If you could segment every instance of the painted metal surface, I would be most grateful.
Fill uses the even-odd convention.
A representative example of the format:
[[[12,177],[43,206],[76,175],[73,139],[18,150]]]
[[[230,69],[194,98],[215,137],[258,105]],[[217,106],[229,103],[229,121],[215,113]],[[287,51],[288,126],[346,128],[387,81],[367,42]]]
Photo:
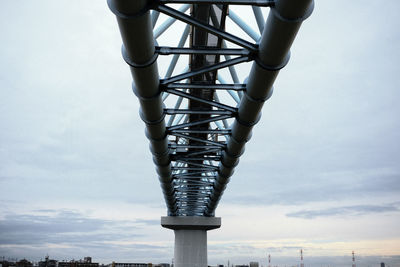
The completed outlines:
[[[150,149],[170,216],[214,216],[215,210],[251,135],[252,128],[259,121],[263,104],[272,94],[274,81],[280,70],[287,64],[290,54],[289,50],[303,20],[311,14],[313,7],[313,0],[263,0],[253,1],[249,0],[215,1],[175,0],[171,1],[163,0],[108,0],[109,7],[116,15],[123,42],[122,55],[129,66],[134,80],[133,89],[140,102],[140,115],[146,125],[146,135],[150,142]],[[186,24],[177,46],[165,45],[160,47],[155,40],[177,21]],[[241,18],[240,14],[229,10],[230,5],[251,5],[257,27],[253,30],[247,23],[246,18]],[[224,30],[227,17],[251,38],[252,42]],[[240,82],[235,65],[252,61],[251,69],[245,82]],[[189,57],[188,68],[182,73],[174,74],[177,62],[182,54]],[[172,55],[170,65],[157,66],[158,57]],[[225,68],[229,70],[233,83],[226,82],[220,71]],[[261,7],[270,9],[265,25]],[[170,17],[158,26],[156,25],[161,14]],[[158,67],[168,70],[163,78],[159,77]],[[223,91],[235,102],[226,103],[226,96],[221,97]],[[164,106],[173,96],[176,100],[172,106]]]

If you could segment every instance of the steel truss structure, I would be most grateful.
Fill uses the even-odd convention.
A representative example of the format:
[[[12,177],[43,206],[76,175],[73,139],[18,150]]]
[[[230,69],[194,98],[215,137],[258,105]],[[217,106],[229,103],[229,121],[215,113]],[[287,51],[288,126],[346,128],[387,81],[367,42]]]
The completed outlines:
[[[109,9],[116,15],[123,41],[122,52],[123,58],[129,66],[134,80],[133,89],[140,102],[140,115],[146,126],[146,135],[150,142],[150,147],[170,216],[214,216],[215,210],[250,137],[253,126],[259,121],[263,104],[272,94],[274,81],[278,73],[287,63],[290,55],[289,50],[302,22],[313,12],[313,0],[112,0],[108,0]],[[177,20],[186,24],[177,46],[159,46],[154,39],[159,37]],[[233,5],[251,5],[257,25],[257,30],[252,29],[243,18],[229,8]],[[227,17],[254,41],[251,42],[226,31],[225,28]],[[253,61],[247,80],[241,83],[236,72],[235,65]],[[173,55],[169,66],[161,66],[167,70],[164,78],[160,79],[157,64],[158,56]],[[189,56],[188,68],[182,73],[173,75],[178,60],[181,55]],[[229,83],[218,72],[224,68],[228,69],[233,82]],[[165,22],[155,28],[160,13],[169,17]],[[234,105],[226,103],[226,97],[220,97],[224,91],[234,100]],[[270,8],[266,23],[260,7]],[[166,107],[167,99],[176,96],[173,106]]]

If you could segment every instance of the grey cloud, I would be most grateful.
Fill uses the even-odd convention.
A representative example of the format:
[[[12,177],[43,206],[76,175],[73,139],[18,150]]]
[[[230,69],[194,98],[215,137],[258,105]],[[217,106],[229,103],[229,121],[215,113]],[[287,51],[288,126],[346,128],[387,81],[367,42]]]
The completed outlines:
[[[153,190],[154,195],[149,197],[145,195],[143,197],[134,199],[132,200],[127,200],[124,202],[131,204],[143,203],[147,204],[145,205],[152,208],[162,208],[166,210],[166,207],[165,202],[162,197],[162,193],[161,189],[162,188],[158,189],[158,184],[154,185],[156,186],[157,190]],[[156,191],[159,190],[158,192]]]
[[[136,223],[152,226],[155,225],[159,226],[160,224],[160,220],[143,219],[142,219],[136,219],[135,222]]]
[[[304,247],[294,246],[280,246],[278,247],[267,247],[266,249],[269,253],[276,252],[281,252],[287,250],[297,250],[304,249]]]
[[[392,204],[388,205],[360,205],[332,208],[316,210],[303,210],[286,214],[287,217],[294,217],[299,218],[310,219],[318,217],[337,216],[348,216],[368,214],[374,213],[395,212],[399,212],[400,210],[399,208]]]
[[[223,251],[230,252],[234,251],[242,253],[247,251],[248,252],[255,251],[259,249],[258,247],[248,244],[227,243],[223,243],[225,244],[212,244],[208,245],[210,251],[218,252],[220,253]],[[305,249],[305,247],[293,246],[277,246],[275,247],[268,247],[264,249],[268,251],[269,252],[280,252],[290,250],[296,250]]]
[[[396,170],[376,169],[354,170],[311,173],[307,175],[302,173],[298,174],[286,171],[279,176],[272,173],[267,179],[254,181],[259,185],[253,188],[251,194],[244,194],[242,190],[237,189],[224,195],[224,201],[235,204],[250,205],[295,205],[313,202],[330,201],[338,199],[348,199],[352,197],[357,198],[367,196],[378,196],[390,194],[400,194],[400,173]],[[242,181],[235,181],[231,182],[242,186]],[[250,172],[250,176],[260,176],[260,174],[254,174]]]
[[[134,222],[112,220],[106,220],[87,217],[77,212],[65,210],[58,211],[52,210],[41,210],[34,214],[9,214],[0,219],[0,244],[5,245],[14,245],[54,243],[73,244],[90,244],[98,242],[121,240],[132,240],[141,235],[137,233],[139,229],[133,225]]]
[[[227,253],[232,254],[243,253],[258,250],[255,246],[247,244],[229,243],[226,243],[222,244],[209,244],[208,247],[210,254],[216,254]]]
[[[85,218],[76,212],[68,211],[61,211],[53,216],[49,215],[22,215],[16,214],[6,215],[4,219],[1,222],[0,226],[3,231],[13,231],[13,230],[21,232],[32,231],[39,233],[68,233],[77,231],[78,229],[83,232],[91,231],[95,231],[101,228],[110,222],[102,220]]]

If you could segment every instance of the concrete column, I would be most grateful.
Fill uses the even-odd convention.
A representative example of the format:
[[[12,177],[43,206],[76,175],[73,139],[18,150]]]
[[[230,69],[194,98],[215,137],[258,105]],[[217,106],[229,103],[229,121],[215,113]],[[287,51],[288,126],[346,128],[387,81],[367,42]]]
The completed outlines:
[[[166,228],[174,230],[175,237],[174,254],[174,267],[207,267],[207,231],[221,227],[221,218],[217,217],[198,217],[194,216],[180,217],[166,216],[168,217],[161,217],[161,225]]]

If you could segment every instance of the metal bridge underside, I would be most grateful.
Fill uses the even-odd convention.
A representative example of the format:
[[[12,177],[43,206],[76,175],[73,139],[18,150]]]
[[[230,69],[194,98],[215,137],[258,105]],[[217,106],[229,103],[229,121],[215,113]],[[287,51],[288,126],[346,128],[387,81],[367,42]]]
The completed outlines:
[[[289,50],[303,20],[311,14],[313,7],[313,0],[222,0],[216,1],[192,0],[108,0],[108,5],[117,18],[123,42],[122,53],[125,60],[129,65],[134,80],[133,89],[140,102],[140,115],[146,125],[146,135],[150,142],[150,148],[166,202],[169,216],[214,216],[215,210],[251,135],[252,128],[259,121],[263,104],[272,94],[274,81],[280,70],[287,64],[290,54]],[[174,39],[172,44],[161,46],[154,41],[165,32],[176,20],[186,24],[178,42]],[[258,28],[253,30],[242,17],[229,8],[234,5],[244,5],[251,6]],[[245,62],[253,62],[247,78],[240,82],[235,66]],[[225,31],[228,18],[246,34],[251,41]],[[177,75],[175,68],[180,55],[188,55],[189,60],[187,69]],[[158,56],[173,56],[168,66],[157,66]],[[155,27],[160,14],[169,16],[164,22]],[[225,78],[218,72],[226,67],[231,77]],[[266,22],[260,8],[270,8]],[[160,79],[158,68],[166,69],[166,75]],[[172,105],[167,99],[175,97]]]

